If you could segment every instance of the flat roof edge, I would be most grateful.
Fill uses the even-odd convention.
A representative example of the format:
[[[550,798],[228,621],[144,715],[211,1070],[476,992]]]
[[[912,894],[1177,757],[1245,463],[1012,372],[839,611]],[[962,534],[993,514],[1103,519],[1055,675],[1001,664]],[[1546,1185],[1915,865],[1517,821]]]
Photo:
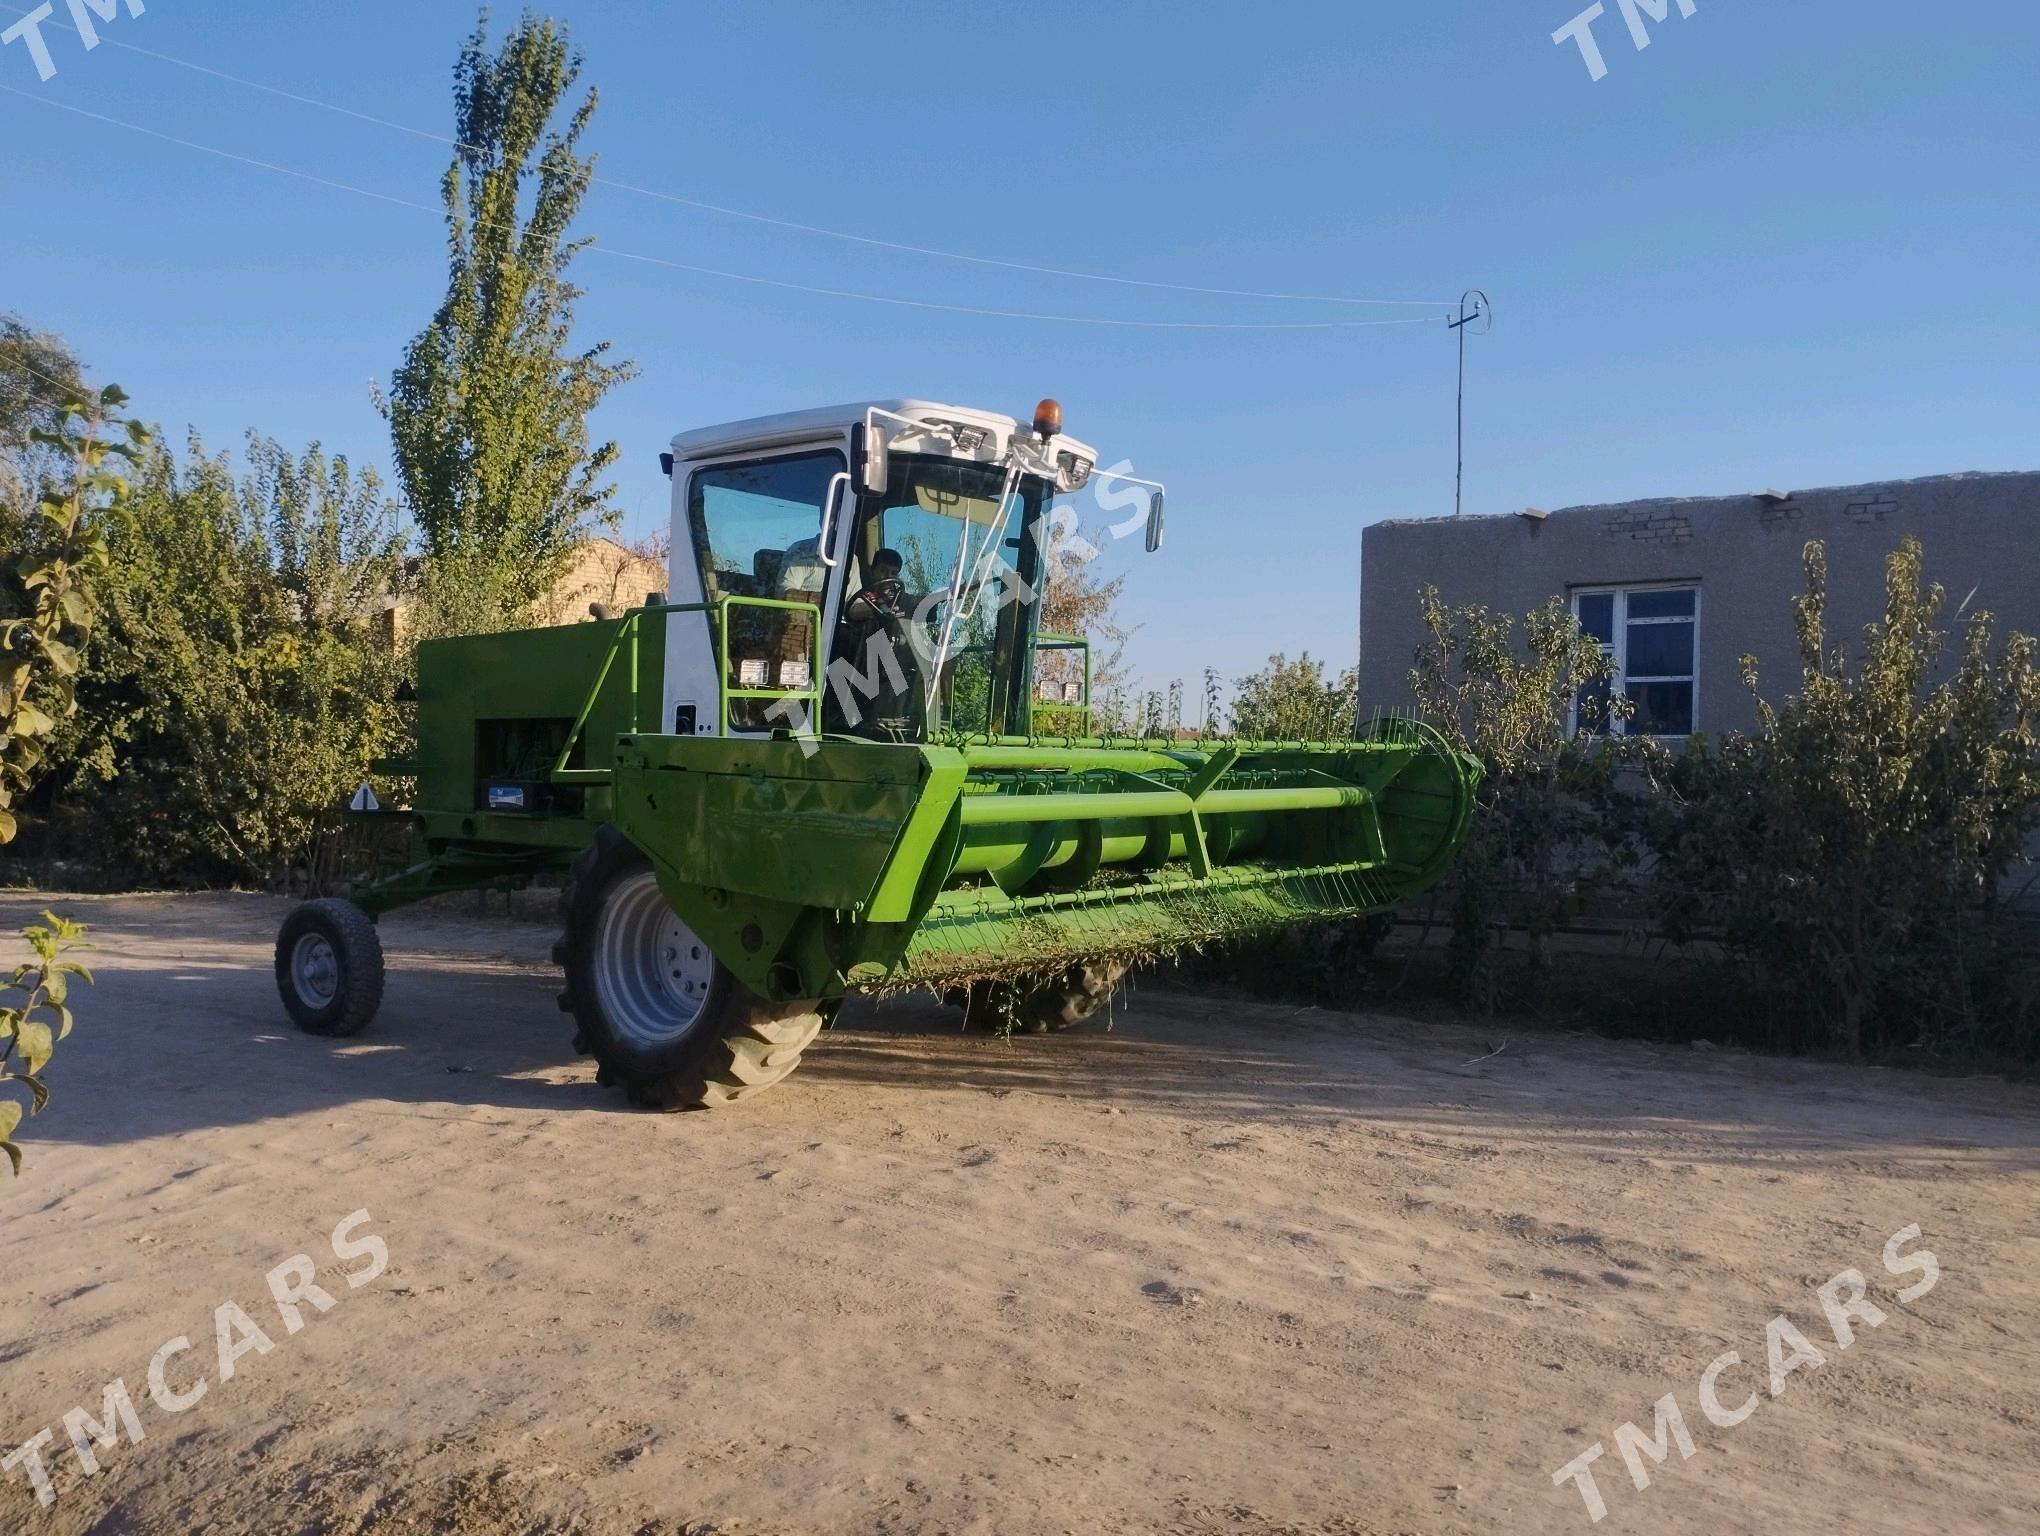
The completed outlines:
[[[1786,493],[1790,501],[1817,498],[1826,499],[1904,489],[2002,482],[2030,481],[2040,493],[2040,470],[1966,471],[1924,476],[1797,489]],[[1710,495],[1658,497],[1572,505],[1545,512],[1546,519],[1599,513],[1603,514],[1640,509],[1722,507],[1758,502],[1765,495],[1761,490]],[[1486,524],[1523,519],[1520,509],[1506,512],[1473,514],[1457,518],[1447,514],[1379,519],[1364,526],[1368,529]]]

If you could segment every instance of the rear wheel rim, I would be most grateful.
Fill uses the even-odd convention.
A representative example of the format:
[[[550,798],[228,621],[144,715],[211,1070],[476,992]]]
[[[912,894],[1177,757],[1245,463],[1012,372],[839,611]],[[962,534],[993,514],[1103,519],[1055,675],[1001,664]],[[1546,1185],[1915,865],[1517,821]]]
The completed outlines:
[[[715,981],[715,958],[705,943],[671,910],[650,871],[625,877],[612,888],[603,904],[593,953],[594,986],[603,1016],[621,1043],[641,1050],[665,1048],[688,1038],[699,1027]]]
[[[290,964],[292,983],[299,996],[310,1005],[321,1008],[331,1005],[339,990],[340,968],[334,947],[325,935],[314,932],[302,934],[292,948]]]

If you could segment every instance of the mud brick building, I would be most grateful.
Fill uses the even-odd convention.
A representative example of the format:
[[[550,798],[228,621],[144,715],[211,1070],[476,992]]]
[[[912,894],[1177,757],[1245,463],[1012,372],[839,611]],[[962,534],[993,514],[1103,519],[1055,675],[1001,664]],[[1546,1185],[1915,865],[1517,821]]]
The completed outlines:
[[[1416,593],[1429,583],[1451,604],[1477,602],[1518,615],[1557,593],[1615,654],[1619,688],[1638,702],[1636,728],[1671,737],[1747,727],[1755,713],[1737,670],[1742,654],[1757,656],[1768,694],[1790,692],[1799,672],[1791,602],[1803,589],[1801,550],[1810,539],[1825,541],[1830,575],[1830,638],[1852,644],[1865,623],[1881,614],[1884,557],[1909,533],[1924,545],[1928,575],[1949,593],[1943,621],[1952,629],[1957,609],[1988,609],[2005,629],[2040,630],[2040,472],[1962,474],[1836,488],[1648,501],[1482,517],[1390,520],[1362,532],[1361,707],[1409,705],[1411,660],[1422,640]]]

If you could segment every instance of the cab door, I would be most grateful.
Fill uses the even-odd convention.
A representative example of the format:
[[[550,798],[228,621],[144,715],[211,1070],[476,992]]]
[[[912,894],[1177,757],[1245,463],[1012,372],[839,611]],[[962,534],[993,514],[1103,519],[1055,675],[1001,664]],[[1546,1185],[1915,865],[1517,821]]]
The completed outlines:
[[[713,612],[671,614],[666,625],[666,686],[661,729],[680,734],[762,736],[777,730],[814,728],[804,694],[817,690],[817,616],[790,605],[811,604],[819,613],[819,633],[830,633],[840,599],[843,553],[850,533],[847,440],[836,433],[823,439],[677,464],[674,473],[672,601],[677,604],[728,602],[723,625]],[[825,514],[830,512],[829,549],[822,546]]]

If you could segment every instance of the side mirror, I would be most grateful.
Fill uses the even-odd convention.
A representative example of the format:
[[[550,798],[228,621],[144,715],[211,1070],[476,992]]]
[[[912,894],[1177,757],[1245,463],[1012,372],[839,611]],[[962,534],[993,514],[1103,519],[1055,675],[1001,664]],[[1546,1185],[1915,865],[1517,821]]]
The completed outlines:
[[[860,428],[860,456],[859,489],[864,493],[876,495],[885,493],[889,478],[889,448],[885,430],[876,424],[868,422]]]
[[[1146,530],[1146,550],[1151,553],[1161,549],[1163,539],[1165,495],[1163,489],[1157,488],[1151,493]]]

